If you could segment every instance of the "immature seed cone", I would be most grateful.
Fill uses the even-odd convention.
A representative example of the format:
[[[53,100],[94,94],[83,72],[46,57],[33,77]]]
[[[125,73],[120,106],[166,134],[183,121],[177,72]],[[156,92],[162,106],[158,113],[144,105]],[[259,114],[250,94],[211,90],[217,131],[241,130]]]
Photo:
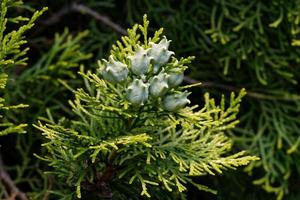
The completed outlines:
[[[168,41],[166,37],[163,37],[163,38],[158,44],[150,42],[151,47],[149,51],[148,55],[153,58],[153,63],[154,69],[153,67],[153,72],[156,73],[158,72],[161,66],[165,65],[168,61],[171,55],[174,55],[174,52],[168,50],[170,42],[170,40]]]
[[[187,97],[190,93],[184,92],[180,92],[182,93],[177,93],[168,95],[164,98],[163,102],[163,106],[166,110],[171,111],[176,111],[182,108],[187,104],[191,102],[190,101]]]
[[[184,74],[182,73],[170,73],[168,79],[168,84],[170,88],[175,87],[181,84],[184,78]]]
[[[135,79],[129,86],[127,89],[127,97],[128,101],[132,103],[134,105],[143,105],[148,99],[149,94],[148,90],[149,84],[145,83],[141,80],[139,79]]]
[[[137,50],[133,55],[129,56],[129,58],[131,62],[131,68],[132,72],[136,75],[142,75],[147,73],[149,68],[150,62],[152,58],[146,54],[148,53],[148,50],[143,49],[141,46],[138,46]]]
[[[121,62],[114,60],[114,59],[111,55],[109,58],[109,61],[103,60],[105,65],[103,66],[105,67],[100,68],[100,72],[103,78],[108,81],[112,83],[118,83],[123,81],[127,79],[128,74],[128,70],[127,65]]]
[[[150,95],[155,98],[163,96],[168,90],[169,88],[168,83],[168,79],[169,75],[161,72],[162,73],[160,73],[152,78],[150,82],[150,86],[149,91],[150,91]]]

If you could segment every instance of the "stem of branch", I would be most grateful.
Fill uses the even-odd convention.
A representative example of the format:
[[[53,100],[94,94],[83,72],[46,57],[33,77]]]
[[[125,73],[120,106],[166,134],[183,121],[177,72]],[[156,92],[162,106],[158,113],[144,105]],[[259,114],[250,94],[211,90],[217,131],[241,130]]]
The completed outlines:
[[[2,183],[7,189],[10,194],[10,196],[6,199],[9,200],[13,200],[17,199],[22,200],[28,200],[28,199],[25,194],[26,193],[21,192],[18,188],[14,183],[13,181],[7,172],[4,168],[3,161],[0,153],[0,183]]]
[[[60,20],[63,16],[68,14],[72,12],[77,12],[82,14],[86,14],[90,16],[108,26],[117,32],[123,35],[127,35],[127,31],[124,29],[119,25],[115,23],[106,16],[104,15],[102,15],[83,4],[79,4],[74,2],[73,3],[64,7],[47,20],[42,22],[42,24],[47,25],[51,25],[60,21]]]
[[[243,87],[235,87],[227,85],[216,83],[215,82],[199,81],[188,76],[185,76],[184,79],[185,82],[190,84],[201,83],[199,86],[199,87],[208,88],[217,88],[229,91],[239,92],[242,88]],[[251,91],[246,88],[247,94],[245,94],[249,97],[259,99],[272,100],[276,100],[291,101],[300,100],[300,96],[296,95],[281,96],[277,96],[265,94],[260,93]]]

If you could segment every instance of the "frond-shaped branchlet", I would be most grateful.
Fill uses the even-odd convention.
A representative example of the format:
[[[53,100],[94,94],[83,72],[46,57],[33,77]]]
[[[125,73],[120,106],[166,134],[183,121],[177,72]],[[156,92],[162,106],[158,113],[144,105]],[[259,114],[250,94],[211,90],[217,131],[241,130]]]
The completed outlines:
[[[147,28],[149,23],[145,15],[143,25],[135,25],[112,49],[108,61],[104,60],[100,62],[97,73],[87,72],[81,72],[86,84],[86,90],[81,88],[75,91],[75,100],[70,102],[75,118],[56,124],[44,125],[40,123],[36,126],[42,133],[47,141],[42,145],[47,149],[47,153],[40,158],[46,161],[52,167],[50,172],[69,185],[71,198],[80,198],[91,193],[99,197],[106,197],[118,199],[119,195],[138,200],[141,196],[169,199],[183,193],[187,190],[187,184],[191,184],[202,190],[216,193],[205,185],[201,185],[193,181],[193,177],[198,176],[219,174],[228,169],[234,169],[239,166],[245,165],[258,158],[251,156],[246,156],[244,151],[233,154],[229,154],[232,144],[231,140],[226,136],[225,131],[232,128],[238,123],[236,117],[241,99],[245,94],[244,89],[236,96],[232,93],[229,105],[225,107],[225,100],[223,96],[219,107],[206,93],[204,107],[199,110],[198,106],[189,107],[187,86],[180,86],[186,66],[192,61],[193,57],[177,59],[169,48],[170,41],[165,36],[161,37],[162,30],[155,32],[153,38],[148,37]],[[143,41],[138,40],[142,35]]]

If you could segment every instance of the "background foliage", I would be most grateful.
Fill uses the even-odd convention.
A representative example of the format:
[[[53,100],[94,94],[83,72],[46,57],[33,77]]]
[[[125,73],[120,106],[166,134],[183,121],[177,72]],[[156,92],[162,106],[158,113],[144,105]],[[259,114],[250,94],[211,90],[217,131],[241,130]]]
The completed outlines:
[[[10,12],[11,16],[16,15],[31,16],[34,9],[38,9],[46,6],[50,8],[39,20],[36,27],[28,35],[29,56],[28,67],[23,67],[18,65],[13,68],[5,68],[10,77],[4,95],[8,105],[28,104],[33,106],[27,109],[5,112],[6,120],[17,123],[34,123],[39,115],[41,120],[55,121],[62,116],[74,117],[67,106],[67,100],[72,98],[71,89],[83,84],[76,73],[82,63],[93,68],[97,59],[107,57],[111,45],[124,33],[124,29],[141,20],[142,14],[147,13],[153,28],[164,27],[166,36],[172,40],[172,48],[178,56],[195,55],[196,59],[192,65],[192,69],[187,73],[186,82],[202,82],[201,88],[193,88],[192,102],[196,104],[204,103],[200,97],[206,90],[219,99],[220,94],[238,90],[244,87],[248,92],[242,104],[240,115],[241,122],[237,128],[227,133],[234,139],[236,150],[247,149],[262,159],[254,162],[243,172],[225,174],[217,180],[208,178],[207,181],[220,191],[219,199],[240,199],[241,195],[244,199],[298,199],[300,195],[296,190],[299,183],[299,130],[300,126],[299,79],[299,40],[300,0],[287,1],[277,0],[266,1],[260,0],[250,1],[228,0],[198,1],[178,0],[149,1],[145,0],[137,1],[128,0],[120,2],[111,0],[101,1],[92,0],[82,1],[58,0],[60,1],[26,1],[26,5],[18,5],[18,12]],[[20,136],[11,135],[0,138],[5,164],[18,167],[8,167],[18,172],[12,172],[20,183],[25,182],[30,183],[30,187],[26,184],[25,188],[36,188],[41,179],[40,172],[33,169],[38,165],[31,153],[40,152],[38,131],[28,125],[29,134]],[[54,181],[45,179],[43,189],[51,188]],[[117,26],[104,20],[101,15],[108,16]],[[21,181],[25,174],[35,179],[30,181],[26,178]],[[195,191],[190,194],[191,198],[200,194]],[[216,197],[200,193],[208,199]],[[16,144],[17,149],[11,149]],[[15,28],[13,23],[10,28]],[[89,30],[88,35],[84,30]]]

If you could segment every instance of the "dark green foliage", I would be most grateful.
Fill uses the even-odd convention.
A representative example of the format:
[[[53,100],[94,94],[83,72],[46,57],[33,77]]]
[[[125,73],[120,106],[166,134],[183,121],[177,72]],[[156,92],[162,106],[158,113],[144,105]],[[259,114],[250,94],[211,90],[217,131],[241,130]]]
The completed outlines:
[[[16,185],[24,185],[30,193],[36,191],[31,195],[35,200],[47,196],[46,189],[52,185],[51,180],[45,176],[40,168],[43,167],[33,155],[34,152],[41,152],[37,146],[40,142],[40,138],[31,127],[32,123],[36,122],[38,117],[44,118],[52,111],[57,111],[56,119],[71,112],[66,107],[67,99],[71,92],[67,85],[71,83],[74,87],[82,82],[77,79],[80,62],[91,57],[91,54],[83,53],[80,50],[80,44],[82,39],[88,35],[87,31],[72,36],[67,29],[61,34],[56,34],[54,40],[48,42],[50,48],[45,49],[45,52],[40,52],[41,57],[37,59],[36,63],[29,66],[25,66],[26,56],[28,49],[20,49],[21,45],[27,42],[24,38],[23,33],[32,27],[35,20],[43,11],[34,14],[31,20],[24,18],[28,23],[14,32],[7,33],[4,31],[3,40],[1,53],[3,58],[3,65],[1,69],[9,74],[8,85],[3,91],[5,100],[8,104],[17,106],[3,106],[5,123],[1,125],[3,128],[8,127],[1,132],[1,136],[9,133],[28,132],[27,136],[13,136],[14,143],[3,143],[7,138],[1,138],[1,152],[5,160],[14,165],[8,168],[8,171],[12,176]],[[0,198],[3,199],[10,195],[7,191],[3,190],[4,183],[1,187],[1,193]],[[24,129],[26,124],[15,126],[11,123],[5,121],[9,120],[17,124],[21,122],[29,124],[28,128]],[[20,6],[22,2],[20,1],[14,3],[8,1],[10,6]],[[5,1],[2,1],[2,7],[5,11]],[[16,155],[10,161],[8,155]],[[8,109],[11,108],[20,108],[25,107],[27,109]],[[15,18],[8,21],[16,23]],[[5,16],[5,12],[0,12]],[[3,19],[3,24],[7,21]],[[10,147],[15,145],[15,149]],[[4,79],[7,76],[3,75]]]
[[[23,102],[29,105],[26,109],[9,111],[5,112],[7,117],[14,121],[22,121],[31,125],[27,128],[28,135],[24,136],[18,136],[15,138],[16,142],[15,154],[21,159],[19,163],[8,171],[12,174],[16,174],[15,184],[24,183],[30,187],[30,192],[35,192],[30,195],[35,199],[39,199],[47,194],[46,189],[48,189],[51,178],[46,177],[41,170],[42,166],[33,155],[41,150],[37,146],[40,142],[41,138],[32,127],[31,124],[37,122],[37,117],[44,120],[52,120],[64,116],[71,115],[70,109],[66,106],[67,100],[71,94],[71,89],[68,85],[74,86],[84,83],[78,79],[77,70],[79,70],[79,63],[91,57],[90,54],[82,53],[79,48],[83,38],[87,36],[87,32],[82,32],[73,37],[67,29],[61,34],[56,34],[50,49],[28,69],[18,68],[20,74],[11,74],[9,84],[6,89],[5,98],[10,104]],[[52,116],[50,112],[56,112],[56,116]],[[40,185],[43,180],[44,184]],[[50,119],[45,118],[50,116]]]
[[[77,71],[79,71],[80,63],[91,57],[91,54],[83,53],[80,49],[80,45],[82,44],[82,40],[86,37],[88,33],[87,31],[79,33],[73,37],[69,32],[67,28],[62,34],[55,34],[54,39],[49,49],[45,52],[41,52],[42,56],[33,64],[27,69],[20,68],[20,74],[13,74],[10,79],[11,82],[8,88],[6,99],[13,102],[23,102],[29,105],[29,109],[16,114],[19,116],[13,116],[17,120],[21,119],[30,123],[35,122],[38,117],[45,117],[46,110],[48,109],[65,115],[71,112],[66,107],[68,95],[70,95],[68,85],[72,85],[73,88],[82,83],[78,78]],[[31,114],[31,119],[27,119],[30,112]],[[56,118],[60,118],[58,114]]]
[[[263,159],[253,163],[247,168],[248,172],[254,176],[254,183],[260,185],[267,191],[276,194],[279,200],[283,195],[293,191],[292,183],[299,179],[299,113],[299,57],[300,53],[299,46],[299,1],[245,1],[225,0],[223,1],[181,1],[177,3],[170,1],[140,1],[136,4],[132,1],[127,3],[128,19],[134,21],[145,11],[159,26],[163,26],[166,30],[166,34],[174,41],[175,49],[180,49],[179,53],[185,54],[187,53],[196,55],[198,59],[191,74],[194,78],[203,81],[209,92],[219,93],[220,89],[233,90],[244,87],[248,90],[248,95],[244,101],[241,116],[242,122],[236,130],[231,134],[237,146],[242,149],[248,149]]]

